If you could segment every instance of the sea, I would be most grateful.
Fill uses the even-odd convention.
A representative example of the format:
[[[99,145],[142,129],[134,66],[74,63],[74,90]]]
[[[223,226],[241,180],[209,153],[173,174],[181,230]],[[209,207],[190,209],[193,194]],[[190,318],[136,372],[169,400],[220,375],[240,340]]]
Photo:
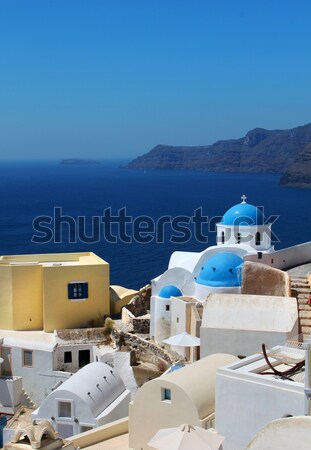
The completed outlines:
[[[132,170],[123,168],[125,161],[102,161],[97,165],[63,165],[58,161],[0,162],[1,195],[0,200],[0,255],[69,252],[94,252],[109,263],[111,284],[119,284],[137,290],[165,271],[172,251],[201,251],[216,242],[215,224],[230,207],[241,202],[241,196],[246,194],[248,203],[263,207],[266,220],[273,222],[274,246],[279,249],[311,240],[311,190],[279,186],[279,174],[255,174],[213,173],[197,171],[149,170]]]

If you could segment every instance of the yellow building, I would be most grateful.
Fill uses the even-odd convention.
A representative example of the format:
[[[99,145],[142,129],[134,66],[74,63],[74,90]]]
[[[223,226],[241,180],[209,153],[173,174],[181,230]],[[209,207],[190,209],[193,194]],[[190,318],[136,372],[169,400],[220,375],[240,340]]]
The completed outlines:
[[[43,330],[50,333],[56,329],[73,328],[78,327],[93,319],[97,319],[99,315],[109,314],[109,264],[91,252],[86,253],[73,253],[6,256],[0,257],[0,329],[23,330]]]

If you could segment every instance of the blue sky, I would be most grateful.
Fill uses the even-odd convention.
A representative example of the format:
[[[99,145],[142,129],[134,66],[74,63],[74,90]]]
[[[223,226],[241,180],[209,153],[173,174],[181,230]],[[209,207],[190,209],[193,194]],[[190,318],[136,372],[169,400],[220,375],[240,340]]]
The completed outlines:
[[[86,157],[101,158],[130,158],[146,152],[158,143],[176,145],[205,145],[221,139],[242,137],[249,129],[257,127],[274,128],[290,128],[311,122],[311,2],[307,0],[62,0],[0,0],[0,158],[7,159]]]

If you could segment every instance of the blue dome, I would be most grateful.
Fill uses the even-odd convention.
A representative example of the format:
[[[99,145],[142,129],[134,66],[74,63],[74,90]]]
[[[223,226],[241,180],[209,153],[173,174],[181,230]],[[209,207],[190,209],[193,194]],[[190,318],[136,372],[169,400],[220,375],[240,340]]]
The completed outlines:
[[[158,295],[160,297],[168,299],[173,296],[176,297],[182,296],[183,295],[182,293],[176,286],[172,285],[166,285],[168,286],[164,286],[160,291]]]
[[[253,205],[243,202],[230,208],[224,215],[221,221],[222,224],[227,225],[245,226],[250,225],[264,225],[264,217],[262,211],[258,208]]]
[[[243,263],[243,259],[239,256],[233,253],[222,252],[213,256],[207,260],[202,268],[200,273],[196,280],[197,283],[200,284],[213,287],[232,287],[241,285],[241,268]]]

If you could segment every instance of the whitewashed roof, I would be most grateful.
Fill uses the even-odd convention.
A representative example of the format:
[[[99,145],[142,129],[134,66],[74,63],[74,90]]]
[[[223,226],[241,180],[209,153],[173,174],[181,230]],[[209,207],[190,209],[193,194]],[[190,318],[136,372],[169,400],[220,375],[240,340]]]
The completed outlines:
[[[218,368],[238,360],[235,356],[224,354],[213,354],[173,372],[164,375],[145,384],[138,392],[134,401],[144,396],[144,392],[148,392],[147,396],[148,400],[157,395],[158,390],[158,386],[162,388],[170,388],[174,385],[183,391],[198,411],[198,415],[202,419],[215,411],[215,387],[216,373]]]
[[[204,305],[204,309],[202,323],[202,327],[210,328],[266,331],[281,332],[287,332],[292,330],[294,325],[298,318],[297,303],[296,298],[258,295],[228,294],[209,294],[207,301]]]
[[[191,272],[193,271],[195,267],[203,252],[202,253],[192,252],[183,252],[175,251],[171,256],[169,263],[168,269],[177,268],[175,267],[182,268],[183,268]]]
[[[0,330],[0,336],[3,340],[3,345],[11,347],[17,347],[25,349],[45,351],[48,352],[53,352],[56,345],[55,337],[53,333],[46,333],[42,331],[24,331]]]
[[[113,368],[106,364],[101,362],[95,362],[87,365],[81,369],[67,380],[47,397],[54,396],[61,398],[70,398],[70,393],[77,396],[87,404],[92,412],[93,416],[96,417],[103,411],[126,390],[123,382],[120,377]]]

